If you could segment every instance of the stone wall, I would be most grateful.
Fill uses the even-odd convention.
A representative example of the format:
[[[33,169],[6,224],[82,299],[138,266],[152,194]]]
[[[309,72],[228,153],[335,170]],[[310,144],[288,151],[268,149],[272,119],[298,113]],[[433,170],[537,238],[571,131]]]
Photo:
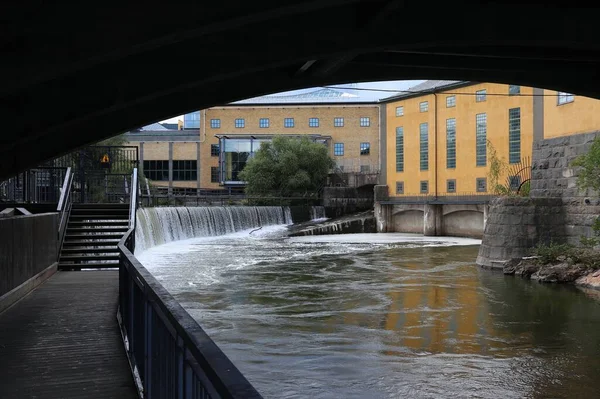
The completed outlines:
[[[373,209],[374,201],[373,190],[373,186],[366,186],[362,188],[344,187],[325,187],[323,191],[323,204],[327,217],[332,218],[339,217],[348,214]]]
[[[557,243],[564,242],[566,238],[565,225],[565,209],[560,198],[537,198],[503,197],[494,199],[490,202],[487,220],[477,260],[478,265],[486,267],[497,267],[501,268],[504,261],[519,257],[531,255],[531,249],[540,242],[548,243],[552,241]]]

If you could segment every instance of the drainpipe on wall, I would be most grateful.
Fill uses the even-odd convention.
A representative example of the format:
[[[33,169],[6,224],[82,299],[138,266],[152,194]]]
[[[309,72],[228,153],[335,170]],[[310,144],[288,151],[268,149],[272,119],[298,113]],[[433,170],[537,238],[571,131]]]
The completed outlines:
[[[434,136],[434,169],[435,167],[434,174],[435,199],[436,201],[438,198],[438,144],[437,146],[438,140],[438,113],[437,94],[433,91],[434,99],[434,130],[433,128]]]

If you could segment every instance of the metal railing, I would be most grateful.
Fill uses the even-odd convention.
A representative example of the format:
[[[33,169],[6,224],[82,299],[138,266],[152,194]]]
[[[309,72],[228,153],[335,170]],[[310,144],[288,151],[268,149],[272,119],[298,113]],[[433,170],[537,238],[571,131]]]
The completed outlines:
[[[137,170],[132,174],[129,229],[118,245],[120,254],[119,277],[119,303],[118,318],[127,353],[137,386],[142,398],[260,398],[262,397],[204,331],[199,325],[133,255],[135,244],[135,214],[137,207]]]
[[[457,193],[445,193],[447,194],[437,196],[423,193],[396,194],[395,196],[390,196],[388,200],[378,201],[383,204],[451,204],[455,203],[470,204],[483,204],[487,203],[496,196],[486,192],[459,192]]]
[[[59,214],[59,224],[58,228],[59,242],[59,248],[61,248],[64,237],[69,216],[71,210],[72,202],[72,191],[73,175],[70,167],[67,168],[61,191],[60,197],[58,202],[57,211]]]
[[[61,194],[60,190],[67,171],[67,167],[38,167],[23,172],[0,183],[0,201],[5,202],[24,203],[57,203]]]

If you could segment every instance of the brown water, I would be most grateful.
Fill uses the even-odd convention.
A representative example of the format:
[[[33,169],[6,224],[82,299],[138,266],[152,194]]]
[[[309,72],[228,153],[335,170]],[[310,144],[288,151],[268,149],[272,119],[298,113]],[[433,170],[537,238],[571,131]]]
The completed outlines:
[[[349,242],[342,236],[328,236],[329,242],[319,242],[323,236],[290,240],[268,234],[259,238],[240,233],[234,235],[169,244],[142,255],[140,259],[181,302],[246,376],[265,397],[356,398],[463,398],[549,398],[600,397],[600,303],[573,287],[543,285],[476,268],[477,246],[439,246],[447,243],[402,243],[381,242],[380,235],[364,235],[363,243]]]

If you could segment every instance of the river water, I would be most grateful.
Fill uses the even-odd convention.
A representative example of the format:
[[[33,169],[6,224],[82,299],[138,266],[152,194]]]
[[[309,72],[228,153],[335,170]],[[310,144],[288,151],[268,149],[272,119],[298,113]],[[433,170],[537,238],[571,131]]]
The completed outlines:
[[[480,269],[474,263],[478,249],[476,240],[443,238],[427,239],[416,235],[388,234],[333,235],[284,238],[285,226],[274,226],[255,231],[249,230],[217,237],[206,237],[173,242],[155,247],[136,255],[194,317],[241,371],[266,398],[524,398],[549,398],[600,397],[600,304],[592,295],[571,287],[544,285]]]

